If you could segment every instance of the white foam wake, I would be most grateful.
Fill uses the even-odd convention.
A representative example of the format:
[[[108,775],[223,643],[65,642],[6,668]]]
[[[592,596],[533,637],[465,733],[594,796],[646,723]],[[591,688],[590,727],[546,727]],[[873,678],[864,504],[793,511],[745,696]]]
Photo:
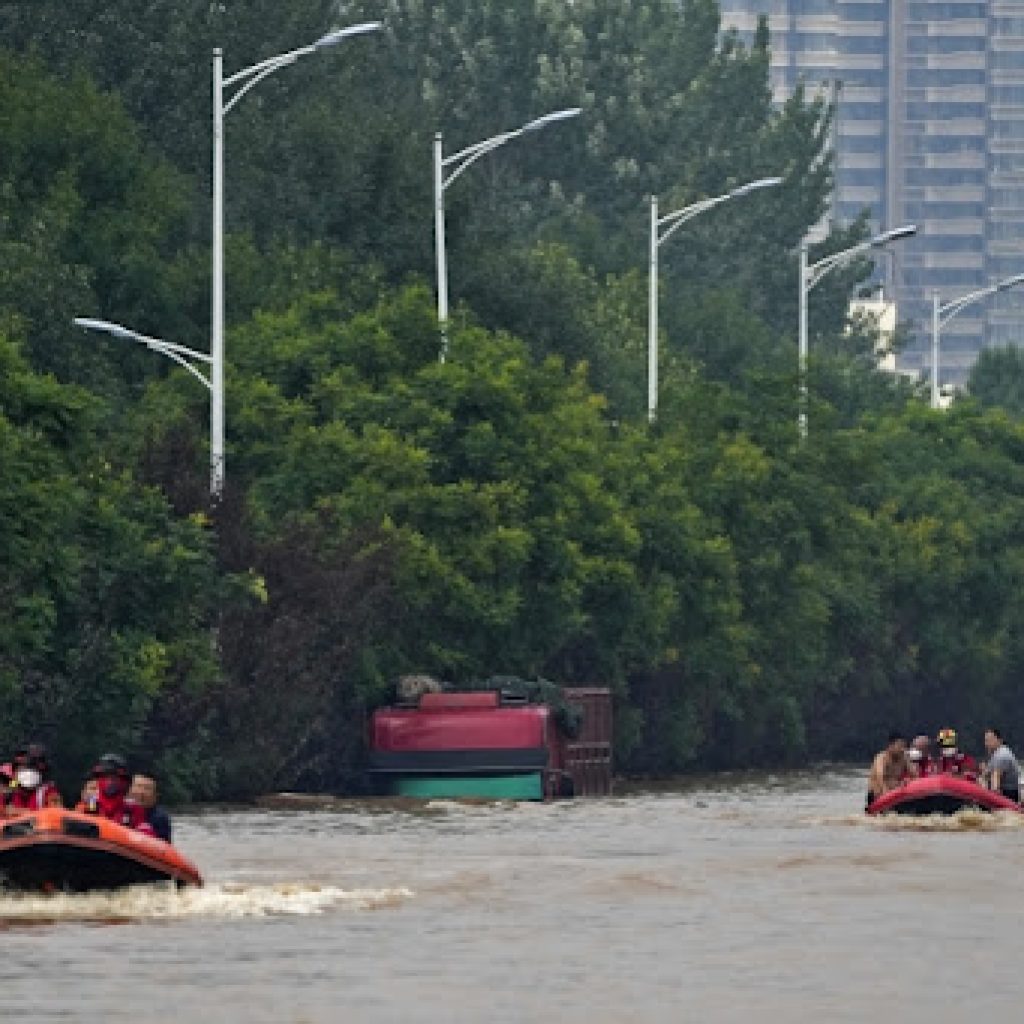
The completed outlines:
[[[869,815],[861,813],[810,819],[808,823],[826,825],[851,825],[885,831],[929,832],[959,832],[970,831],[993,832],[1007,830],[1024,830],[1024,815],[1014,811],[1001,810],[990,812],[974,808],[965,808],[951,814],[917,815],[891,813],[882,815]]]
[[[80,894],[9,894],[0,896],[0,924],[66,921],[117,921],[182,919],[191,917],[244,918],[319,914],[333,908],[368,910],[396,905],[414,895],[406,888],[355,889],[294,883],[280,883],[270,885],[220,884],[179,890],[162,884],[139,886],[117,891]]]

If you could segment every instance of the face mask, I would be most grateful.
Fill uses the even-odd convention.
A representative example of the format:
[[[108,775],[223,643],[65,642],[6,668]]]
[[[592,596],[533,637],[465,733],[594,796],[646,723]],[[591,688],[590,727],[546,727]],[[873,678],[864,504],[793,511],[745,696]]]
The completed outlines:
[[[20,786],[27,789],[34,789],[39,786],[41,779],[41,774],[35,769],[27,768],[17,770],[17,781]]]
[[[120,781],[115,779],[108,779],[103,782],[101,786],[101,791],[104,796],[108,798],[113,798],[117,796],[121,793],[122,789]]]

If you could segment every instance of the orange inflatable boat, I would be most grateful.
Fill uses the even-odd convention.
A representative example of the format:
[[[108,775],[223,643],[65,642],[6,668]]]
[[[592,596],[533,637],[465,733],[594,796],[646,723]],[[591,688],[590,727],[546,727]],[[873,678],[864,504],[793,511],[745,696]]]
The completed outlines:
[[[134,884],[172,880],[179,885],[202,885],[202,879],[196,867],[169,843],[97,816],[56,808],[46,808],[3,820],[0,830],[0,886],[18,890],[81,892],[97,889],[112,889]]]

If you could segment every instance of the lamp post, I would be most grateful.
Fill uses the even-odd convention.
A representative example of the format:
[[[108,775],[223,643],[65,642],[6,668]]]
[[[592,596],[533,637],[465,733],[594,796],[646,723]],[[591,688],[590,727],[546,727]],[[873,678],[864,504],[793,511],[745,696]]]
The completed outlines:
[[[499,134],[465,148],[447,157],[443,156],[443,140],[441,132],[435,133],[433,145],[433,171],[435,238],[437,285],[437,306],[441,337],[440,362],[444,362],[447,354],[448,289],[445,230],[444,192],[471,164],[486,154],[523,134],[539,129],[555,122],[578,116],[582,108],[574,107],[552,112],[532,120],[518,128]]]
[[[877,235],[856,245],[826,257],[812,264],[808,264],[808,248],[806,240],[801,243],[799,253],[798,349],[799,403],[798,426],[801,441],[807,437],[807,408],[808,314],[808,294],[826,274],[837,267],[844,265],[873,248],[881,248],[890,242],[913,236],[917,231],[916,225],[906,225]]]
[[[983,288],[941,305],[938,292],[934,291],[932,295],[933,304],[932,323],[930,407],[934,409],[939,408],[939,374],[940,330],[967,306],[995,294],[1012,288],[1024,281],[1024,274],[1019,274],[1000,281],[993,285]]]
[[[212,369],[214,365],[213,356],[187,347],[142,334],[117,323],[95,318],[77,317],[72,321],[79,327],[108,334],[119,339],[139,343],[179,364],[204,385],[211,394],[211,404],[223,408],[223,378],[214,376],[212,372],[205,374],[194,364],[202,364]],[[217,475],[217,456],[214,446],[214,422],[211,418],[211,440],[210,449],[211,471],[211,496],[216,499],[221,494],[217,484],[223,482]]]
[[[224,408],[223,404],[224,306],[223,229],[223,120],[242,97],[266,77],[306,56],[335,45],[350,37],[379,30],[383,25],[375,20],[333,30],[311,44],[267,59],[237,72],[225,79],[223,75],[223,55],[221,47],[213,49],[213,176],[211,360],[211,492],[218,497],[223,489],[224,473]],[[232,96],[226,97],[227,91],[237,86]]]
[[[658,249],[683,223],[704,212],[729,200],[763,188],[775,186],[782,182],[782,177],[768,177],[750,182],[721,195],[705,199],[663,216],[659,217],[657,195],[650,195],[649,264],[648,351],[648,420],[654,422],[657,412],[658,390]]]

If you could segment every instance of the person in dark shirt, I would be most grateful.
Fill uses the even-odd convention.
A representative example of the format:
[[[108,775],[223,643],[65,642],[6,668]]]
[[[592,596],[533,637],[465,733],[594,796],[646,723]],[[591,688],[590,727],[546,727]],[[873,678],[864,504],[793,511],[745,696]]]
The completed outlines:
[[[170,816],[164,808],[158,804],[158,792],[157,781],[154,775],[143,773],[136,773],[133,777],[129,796],[144,809],[146,820],[157,837],[169,843],[171,842],[172,829]]]
[[[984,744],[989,757],[982,776],[989,787],[1016,803],[1020,803],[1020,766],[1012,751],[1005,743],[999,730],[993,727],[987,730],[984,735]]]

